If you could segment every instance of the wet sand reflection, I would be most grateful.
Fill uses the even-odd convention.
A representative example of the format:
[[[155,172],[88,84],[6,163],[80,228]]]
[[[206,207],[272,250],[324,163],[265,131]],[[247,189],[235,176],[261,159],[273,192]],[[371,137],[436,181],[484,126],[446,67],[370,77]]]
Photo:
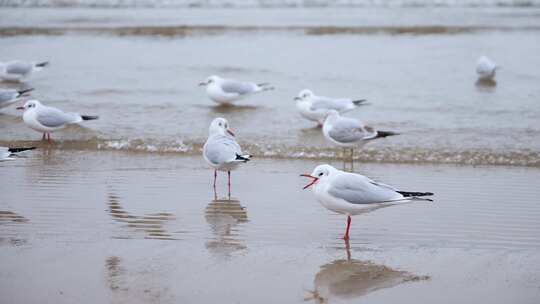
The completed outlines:
[[[140,216],[133,215],[125,210],[119,201],[119,197],[113,194],[108,194],[108,212],[115,221],[126,224],[125,227],[131,228],[135,232],[141,231],[144,232],[144,238],[147,239],[176,240],[164,227],[165,224],[170,221],[175,220],[175,216],[173,214],[164,212]]]
[[[345,248],[347,258],[335,260],[329,263],[322,265],[314,280],[314,286],[315,290],[310,292],[309,296],[305,298],[306,301],[312,300],[317,303],[327,303],[332,299],[351,299],[363,296],[375,291],[382,289],[389,288],[408,282],[428,280],[430,276],[418,276],[405,271],[399,271],[388,267],[384,265],[376,264],[370,261],[364,261],[353,259],[351,257],[349,242],[345,241]]]
[[[10,211],[6,211],[0,210],[0,226],[2,225],[19,224],[29,222],[29,220],[23,216],[15,212]],[[26,244],[27,240],[22,238],[11,236],[6,235],[6,231],[2,230],[0,234],[0,246],[5,244],[13,246],[18,246]]]
[[[205,209],[205,218],[211,229],[214,237],[206,243],[206,247],[209,251],[209,252],[218,256],[229,257],[235,252],[247,249],[247,248],[243,243],[238,234],[238,225],[249,222],[246,208],[241,205],[239,200],[231,199],[221,199],[217,200],[212,200]]]
[[[479,91],[483,91],[488,92],[492,91],[496,88],[497,84],[498,83],[494,80],[490,79],[480,79],[475,82],[475,85],[478,90]]]

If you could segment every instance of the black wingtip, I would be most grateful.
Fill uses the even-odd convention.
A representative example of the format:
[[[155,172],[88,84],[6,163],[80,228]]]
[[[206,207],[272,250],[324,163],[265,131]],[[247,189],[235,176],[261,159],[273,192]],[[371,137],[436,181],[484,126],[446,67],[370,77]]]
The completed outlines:
[[[85,115],[81,115],[81,118],[86,121],[87,120],[95,120],[99,118],[99,116],[93,116]]]
[[[385,137],[399,135],[399,133],[391,131],[383,131],[377,130],[377,134],[376,138],[383,138]]]
[[[358,106],[360,105],[364,105],[367,101],[366,99],[362,99],[358,100],[354,100],[352,101],[353,103],[354,104]]]
[[[431,192],[417,192],[399,191],[395,191],[401,194],[405,197],[417,197],[428,196],[432,196],[435,194]]]
[[[36,147],[24,147],[20,148],[8,148],[8,152],[13,153],[23,152],[24,151],[36,149]]]
[[[44,67],[50,64],[49,63],[48,61],[44,61],[46,62],[41,62],[36,64],[35,66],[40,67]]]
[[[243,155],[245,156],[237,154],[236,155],[236,160],[240,161],[247,162],[250,160],[251,156],[252,155]]]
[[[19,96],[23,96],[25,94],[34,90],[34,88],[27,88],[29,89],[25,89],[19,90],[17,91],[19,95]]]

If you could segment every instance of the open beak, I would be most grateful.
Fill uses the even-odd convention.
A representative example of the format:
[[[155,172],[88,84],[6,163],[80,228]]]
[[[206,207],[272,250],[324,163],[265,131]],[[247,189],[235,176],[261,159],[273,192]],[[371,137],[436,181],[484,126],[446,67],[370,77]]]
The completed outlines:
[[[25,107],[21,106],[20,107],[16,107],[17,110],[25,110]]]
[[[229,128],[226,129],[227,133],[228,133],[232,136],[234,137],[235,135],[233,131]]]
[[[319,180],[317,177],[314,177],[308,174],[302,174],[299,176],[306,177],[312,179],[312,181],[310,183],[303,187],[303,191],[304,190],[308,188],[314,184]]]

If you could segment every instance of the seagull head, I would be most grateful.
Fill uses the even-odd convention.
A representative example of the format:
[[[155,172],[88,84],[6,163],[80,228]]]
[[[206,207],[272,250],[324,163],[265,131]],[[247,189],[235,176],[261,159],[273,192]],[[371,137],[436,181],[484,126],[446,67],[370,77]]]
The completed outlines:
[[[18,110],[26,110],[39,107],[42,104],[37,100],[28,100],[24,105],[16,108]]]
[[[324,164],[316,167],[311,174],[301,174],[300,176],[309,178],[312,180],[307,185],[302,188],[306,189],[320,181],[324,181],[332,175],[332,173],[336,171],[336,169],[330,165],[326,164]]]
[[[293,99],[296,101],[305,100],[310,97],[312,97],[314,95],[312,91],[308,89],[304,89]]]
[[[211,75],[203,82],[199,83],[199,86],[206,86],[211,84],[214,83],[218,82],[221,78],[219,76],[215,75]]]
[[[210,125],[209,132],[210,135],[220,134],[221,135],[225,135],[225,136],[229,135],[234,137],[235,135],[234,133],[229,127],[228,121],[224,118],[219,117],[221,118],[215,118]]]

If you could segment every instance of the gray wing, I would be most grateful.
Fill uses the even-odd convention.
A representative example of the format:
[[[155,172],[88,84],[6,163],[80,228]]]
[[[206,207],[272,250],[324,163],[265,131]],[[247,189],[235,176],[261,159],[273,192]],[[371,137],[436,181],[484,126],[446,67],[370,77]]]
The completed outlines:
[[[234,161],[237,157],[237,155],[242,155],[241,149],[238,143],[232,138],[227,136],[219,135],[209,137],[204,147],[203,152],[206,158],[209,161],[217,165]]]
[[[364,176],[348,173],[340,176],[333,180],[332,184],[328,191],[331,195],[353,204],[372,204],[399,200],[403,199],[403,196],[395,191],[393,187],[383,184],[379,184]]]
[[[326,109],[333,109],[339,111],[345,110],[349,101],[346,99],[333,99],[326,97],[319,96],[319,97],[313,99],[312,103],[311,110]]]
[[[52,128],[61,126],[65,124],[80,122],[81,120],[80,115],[73,113],[65,113],[58,109],[50,107],[41,107],[39,111],[36,116],[37,121],[43,125],[47,127],[51,127]]]
[[[16,98],[18,94],[16,90],[7,89],[5,90],[0,90],[0,107],[2,107],[2,103],[8,102],[11,101]]]
[[[335,140],[342,143],[350,143],[366,139],[370,139],[372,135],[366,129],[362,123],[356,120],[342,117],[341,117],[333,123],[331,129],[329,130],[328,135]]]
[[[30,63],[24,62],[15,62],[7,64],[6,69],[6,73],[9,74],[14,74],[25,75],[32,71],[33,67],[34,66]]]
[[[256,85],[252,83],[235,81],[236,80],[224,80],[221,85],[222,90],[227,93],[235,93],[241,95],[249,94],[254,92],[256,88]]]

